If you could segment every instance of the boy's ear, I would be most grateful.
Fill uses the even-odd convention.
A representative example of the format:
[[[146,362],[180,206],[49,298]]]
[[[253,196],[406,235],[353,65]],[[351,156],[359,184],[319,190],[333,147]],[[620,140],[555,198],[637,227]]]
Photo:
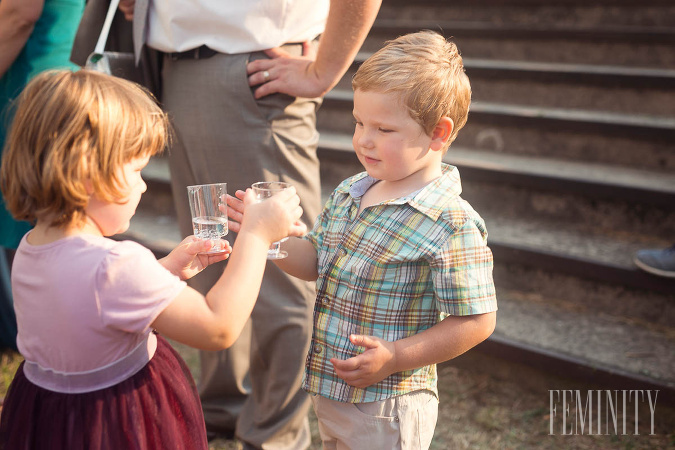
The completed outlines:
[[[442,117],[439,122],[434,129],[432,133],[432,140],[430,148],[435,151],[441,150],[449,140],[451,135],[454,128],[454,122],[448,117]]]

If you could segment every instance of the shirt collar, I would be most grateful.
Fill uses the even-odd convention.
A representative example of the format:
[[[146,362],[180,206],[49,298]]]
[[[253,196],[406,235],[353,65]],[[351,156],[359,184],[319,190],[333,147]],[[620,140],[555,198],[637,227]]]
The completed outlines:
[[[403,197],[385,202],[388,204],[403,204],[407,203],[412,207],[424,214],[435,220],[440,216],[448,202],[460,195],[462,190],[459,172],[457,168],[448,164],[442,163],[442,175],[438,178],[419,190]],[[338,189],[341,193],[348,194],[354,199],[362,197],[368,189],[379,180],[375,179],[364,172],[353,177],[351,183],[343,185]]]

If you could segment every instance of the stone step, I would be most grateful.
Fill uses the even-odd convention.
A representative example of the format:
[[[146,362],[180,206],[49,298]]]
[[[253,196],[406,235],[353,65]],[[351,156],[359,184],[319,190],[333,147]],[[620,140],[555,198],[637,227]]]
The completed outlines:
[[[672,143],[675,139],[675,116],[647,116],[555,108],[536,107],[476,101],[472,103],[467,124],[460,132],[454,146],[514,154],[601,163],[667,172],[675,171],[675,160]],[[317,117],[318,128],[323,132],[353,134],[353,92],[341,89],[333,89],[326,97]]]
[[[637,2],[633,0],[564,0],[553,2],[546,0],[458,0],[450,2],[446,0],[388,0],[382,4],[378,17],[382,19],[428,20],[449,20],[501,24],[542,25],[595,26],[612,25],[654,27],[675,26],[675,4],[670,0],[649,0]]]
[[[671,392],[675,386],[675,329],[672,324],[658,326],[611,315],[611,309],[605,313],[586,310],[575,305],[568,305],[552,302],[550,297],[533,293],[527,293],[506,289],[498,289],[499,308],[494,339],[511,341],[535,349],[540,353],[548,353],[558,359],[571,358],[586,366],[600,368],[652,380],[667,387]]]
[[[675,68],[675,54],[672,50],[675,39],[675,26],[671,24],[666,26],[601,25],[529,23],[510,23],[482,21],[471,22],[456,20],[449,11],[439,13],[436,17],[428,19],[391,19],[382,17],[377,19],[361,51],[371,52],[381,48],[384,42],[398,36],[424,29],[437,30],[455,42],[463,55],[475,58],[489,59],[550,62],[582,64],[621,65],[633,67]]]
[[[663,300],[660,296],[675,293],[675,281],[646,274],[633,266],[632,256],[636,250],[646,247],[665,247],[671,243],[675,221],[662,220],[642,227],[633,226],[630,220],[619,217],[615,221],[625,226],[617,228],[613,223],[604,227],[583,223],[579,218],[583,213],[565,215],[561,218],[535,214],[534,208],[520,207],[520,211],[511,211],[510,202],[499,192],[511,189],[495,182],[493,202],[478,205],[471,197],[476,191],[480,192],[482,182],[473,179],[472,169],[480,173],[485,162],[468,152],[461,163],[457,163],[463,178],[464,196],[472,203],[485,219],[490,233],[490,243],[495,253],[510,267],[517,263],[529,270],[544,270],[543,278],[547,280],[554,274],[561,274],[563,281],[557,284],[564,290],[566,281],[564,277],[581,278],[593,283],[622,286],[623,289],[654,292],[658,302]],[[157,224],[158,236],[165,235],[173,229],[174,245],[179,239],[175,219],[168,180],[168,166],[163,158],[154,158],[144,174],[149,183],[148,193],[144,196],[134,221]],[[322,162],[322,180],[324,201],[339,181],[361,170],[352,152],[346,150],[344,139],[322,135],[319,155]],[[657,198],[658,190],[663,188],[653,178],[635,179],[616,175],[613,185],[636,196],[635,200]],[[608,204],[600,202],[594,208],[592,202],[587,208],[589,214],[597,216],[599,221],[603,220],[604,211],[619,216]],[[599,183],[593,180],[583,180],[583,176],[592,172],[582,172],[574,176],[584,183]],[[527,168],[532,173],[544,170],[546,165]],[[499,163],[487,169],[498,173]],[[561,169],[561,190],[564,186],[565,175]],[[662,195],[673,196],[673,186]],[[528,275],[521,276],[523,285],[528,283]],[[647,192],[644,197],[637,196],[640,191]],[[609,179],[604,188],[608,189],[611,184]],[[564,227],[560,226],[561,221],[568,221]],[[652,213],[659,211],[658,203]],[[568,217],[575,217],[575,221],[570,221]],[[546,209],[546,198],[542,206]],[[567,175],[574,175],[572,170]],[[669,214],[673,214],[671,206]]]
[[[672,325],[675,314],[675,283],[660,290],[595,282],[593,274],[568,275],[539,265],[535,257],[532,262],[535,266],[528,266],[524,260],[514,264],[513,259],[500,257],[522,245],[521,237],[528,243],[531,254],[554,254],[560,259],[566,258],[592,261],[602,272],[620,266],[615,248],[626,244],[610,238],[599,241],[597,237],[587,238],[589,245],[598,246],[590,249],[574,242],[585,238],[559,226],[548,228],[525,220],[504,225],[486,218],[490,232],[490,244],[495,254],[495,278],[499,302],[498,323],[495,335],[483,346],[487,348],[527,349],[556,361],[570,361],[597,372],[614,373],[671,391],[675,386],[675,330]],[[181,238],[172,211],[155,212],[152,208],[166,204],[160,197],[170,198],[166,163],[160,158],[155,158],[144,174],[149,184],[148,192],[131,223],[131,229],[121,237],[134,239],[153,249],[158,256],[166,254]]]
[[[541,107],[575,109],[619,113],[635,115],[672,116],[675,102],[675,70],[614,66],[551,63],[465,58],[464,64],[472,86],[472,97],[475,101]],[[371,53],[360,52],[350,69],[336,87],[346,92],[351,90],[351,80],[357,68]]]
[[[642,234],[647,227],[652,238],[670,239],[675,233],[675,175],[611,166],[538,158],[533,158],[467,149],[453,145],[445,156],[445,161],[458,167],[462,175],[464,191],[463,196],[479,210],[496,217],[525,217],[545,221],[559,221],[574,217],[573,225],[579,228],[606,232]],[[349,175],[363,170],[352,148],[350,136],[322,133],[320,144],[320,157],[325,166],[322,170],[323,186],[334,186]]]

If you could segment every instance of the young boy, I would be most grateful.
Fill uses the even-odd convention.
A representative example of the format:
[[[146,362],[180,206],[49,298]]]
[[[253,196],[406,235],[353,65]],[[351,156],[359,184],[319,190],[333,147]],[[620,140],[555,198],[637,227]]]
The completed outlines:
[[[436,33],[426,31],[407,35],[392,41],[362,64],[353,79],[355,129],[352,146],[366,171],[342,182],[334,191],[311,232],[304,239],[291,238],[284,246],[290,256],[275,263],[289,274],[307,280],[318,280],[312,342],[307,356],[303,388],[312,395],[324,448],[428,448],[433,436],[438,410],[436,364],[456,357],[486,339],[494,330],[497,306],[492,276],[493,258],[486,244],[487,232],[483,220],[460,195],[461,185],[457,168],[442,163],[442,157],[467,119],[471,90],[457,47]],[[243,209],[237,199],[229,198],[234,221]]]

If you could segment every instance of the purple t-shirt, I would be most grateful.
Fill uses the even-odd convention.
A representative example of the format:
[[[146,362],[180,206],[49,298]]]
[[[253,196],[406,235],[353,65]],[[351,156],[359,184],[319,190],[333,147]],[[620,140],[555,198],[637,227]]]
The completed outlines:
[[[18,326],[17,346],[27,362],[35,363],[41,369],[61,374],[86,373],[112,365],[148,342],[152,322],[184,288],[186,284],[162,266],[148,249],[132,241],[119,242],[107,238],[87,235],[77,235],[39,246],[29,244],[24,236],[15,256],[12,271],[12,286]]]

